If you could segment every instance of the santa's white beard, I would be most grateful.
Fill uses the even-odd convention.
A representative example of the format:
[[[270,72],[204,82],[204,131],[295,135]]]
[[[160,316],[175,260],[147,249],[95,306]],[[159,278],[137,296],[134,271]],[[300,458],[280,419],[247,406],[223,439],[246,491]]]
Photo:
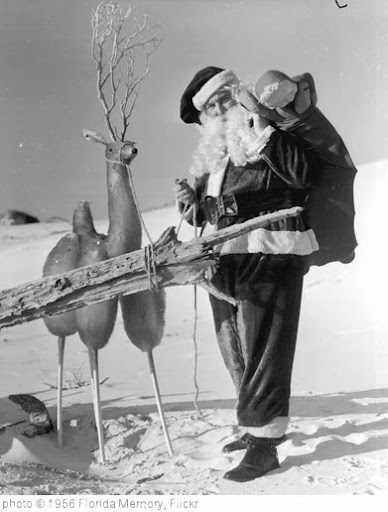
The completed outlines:
[[[260,158],[256,151],[252,151],[254,144],[258,137],[257,129],[250,125],[250,114],[243,108],[238,105],[234,107],[229,108],[225,114],[212,118],[204,116],[201,120],[202,124],[199,126],[200,136],[198,147],[193,156],[193,162],[189,171],[194,176],[199,177],[206,173],[215,173],[224,168],[229,158],[237,166],[245,166],[248,162],[252,163]]]

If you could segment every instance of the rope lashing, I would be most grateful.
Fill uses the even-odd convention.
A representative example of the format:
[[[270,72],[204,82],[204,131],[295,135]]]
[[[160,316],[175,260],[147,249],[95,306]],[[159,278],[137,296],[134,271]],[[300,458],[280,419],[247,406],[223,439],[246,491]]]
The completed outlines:
[[[153,247],[152,245],[148,245],[144,247],[144,261],[147,274],[149,282],[149,287],[152,292],[159,292],[159,286],[157,278],[156,266],[155,261]]]
[[[193,288],[194,292],[194,317],[192,338],[194,347],[194,368],[193,379],[195,390],[195,394],[193,402],[198,415],[202,415],[198,402],[200,392],[198,382],[198,345],[197,338],[198,316],[198,305],[197,286],[194,284]],[[193,209],[192,214],[192,219],[194,230],[194,237],[198,238],[197,212],[198,214],[196,201],[191,205],[187,202],[185,202],[181,213],[179,222],[176,231],[176,237],[178,235],[186,215],[191,208]],[[188,181],[185,179],[181,180],[177,178],[175,180],[175,184],[179,184]]]
[[[198,402],[200,392],[198,382],[198,343],[197,338],[198,316],[198,302],[197,287],[194,283],[194,318],[192,338],[194,347],[194,368],[193,379],[195,390],[195,394],[193,402],[198,415],[202,415]],[[193,208],[193,216],[192,218],[194,230],[194,237],[198,238],[197,212],[198,214],[196,201],[191,205],[187,202],[185,202],[181,213],[179,222],[176,231],[176,235],[178,236],[180,230],[184,219],[190,208]],[[185,179],[181,180],[176,178],[175,183],[178,184],[188,181]]]
[[[194,399],[194,406],[198,414],[200,415],[202,414],[198,404],[199,394],[200,392],[198,382],[198,347],[197,336],[198,314],[198,304],[197,287],[198,286],[194,285],[194,309],[195,313],[194,318],[193,334],[194,354],[194,372],[193,379],[196,392]],[[197,206],[195,202],[193,205],[193,215],[194,235],[196,239],[198,237],[197,214]]]
[[[129,182],[132,192],[134,200],[135,205],[140,219],[143,230],[147,237],[149,241],[149,245],[145,246],[144,251],[144,256],[145,266],[148,276],[151,291],[157,292],[159,289],[158,281],[156,273],[155,254],[154,245],[150,235],[144,221],[140,208],[134,185],[132,173],[129,166],[127,165],[128,174],[129,178]]]
[[[114,160],[106,159],[106,162],[114,164],[117,164],[122,166],[126,166],[126,164],[121,161],[117,160]]]

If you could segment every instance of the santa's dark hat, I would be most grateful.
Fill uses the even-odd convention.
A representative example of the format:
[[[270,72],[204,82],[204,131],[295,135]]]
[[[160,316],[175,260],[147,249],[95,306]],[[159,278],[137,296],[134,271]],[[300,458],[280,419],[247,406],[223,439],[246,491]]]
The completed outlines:
[[[196,123],[200,125],[199,114],[207,100],[222,86],[233,82],[237,82],[237,76],[231,71],[225,70],[221,68],[209,66],[197,72],[182,95],[180,107],[180,118],[186,123]]]

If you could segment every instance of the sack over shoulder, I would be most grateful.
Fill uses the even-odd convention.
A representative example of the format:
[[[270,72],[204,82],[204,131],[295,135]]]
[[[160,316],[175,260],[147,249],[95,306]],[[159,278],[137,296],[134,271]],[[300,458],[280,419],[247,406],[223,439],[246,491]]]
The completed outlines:
[[[309,150],[314,151],[321,164],[320,171],[314,180],[313,186],[304,206],[308,221],[317,238],[320,249],[311,255],[310,265],[321,266],[331,262],[350,263],[354,258],[354,251],[357,245],[354,227],[354,218],[355,214],[353,189],[355,176],[357,171],[353,163],[342,139],[333,126],[316,106],[312,106],[308,110],[298,117],[291,117],[275,123],[277,128],[291,133],[305,140]]]

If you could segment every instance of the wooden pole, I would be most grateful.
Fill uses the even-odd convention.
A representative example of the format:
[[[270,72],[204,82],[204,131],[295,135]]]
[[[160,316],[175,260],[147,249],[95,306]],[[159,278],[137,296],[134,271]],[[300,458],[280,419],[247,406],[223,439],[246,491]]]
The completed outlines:
[[[57,439],[58,447],[61,448],[63,447],[63,417],[62,413],[63,405],[63,365],[64,361],[65,337],[60,335],[58,338],[58,373],[57,382],[58,386],[57,391]]]
[[[98,354],[98,350],[93,349],[89,349],[89,355],[91,359],[91,365],[92,369],[91,378],[94,411],[97,431],[100,454],[100,459],[101,463],[105,464],[106,460],[105,455],[105,445],[103,429],[101,409],[100,391],[99,384],[99,377]]]
[[[152,350],[147,352],[148,360],[153,388],[157,406],[167,447],[170,456],[174,455],[165,418],[163,410],[160,391],[156,372]]]

